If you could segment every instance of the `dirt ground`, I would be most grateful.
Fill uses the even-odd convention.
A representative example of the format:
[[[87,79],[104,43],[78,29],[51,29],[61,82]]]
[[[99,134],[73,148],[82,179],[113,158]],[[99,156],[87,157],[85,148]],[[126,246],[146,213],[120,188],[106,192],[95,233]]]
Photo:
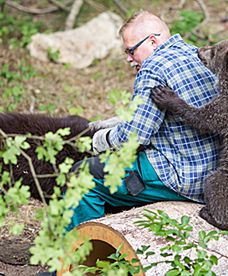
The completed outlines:
[[[17,104],[16,111],[35,112],[49,112],[53,115],[62,115],[72,113],[76,113],[89,119],[107,118],[114,115],[114,107],[108,102],[108,96],[111,91],[118,93],[123,90],[132,91],[134,79],[134,73],[124,59],[124,55],[115,57],[108,57],[101,61],[96,61],[88,68],[81,70],[77,70],[68,66],[61,65],[53,63],[44,63],[31,58],[26,50],[11,50],[0,45],[0,67],[6,63],[14,67],[18,65],[21,61],[31,64],[37,73],[36,76],[22,82],[24,89],[22,97]],[[4,245],[8,241],[19,246],[21,240],[30,244],[39,231],[39,224],[34,218],[35,209],[43,207],[38,201],[31,200],[30,205],[21,208],[17,221],[21,221],[25,222],[25,229],[21,236],[17,237],[11,236],[8,232],[8,224],[0,229],[0,275],[13,276],[29,276],[36,275],[37,271],[45,270],[45,268],[26,265],[12,265],[1,262],[1,256],[4,255]],[[209,12],[211,23],[210,28],[219,34],[220,40],[228,37],[228,32],[223,30],[228,29],[227,20],[228,9],[226,0],[222,1],[209,0],[205,1]],[[172,6],[178,6],[182,1],[161,1],[163,7],[156,2],[151,10],[160,15],[169,22],[174,12]],[[6,111],[9,102],[1,97],[0,100],[0,106],[2,111]],[[196,9],[196,3],[191,0],[189,6]],[[147,9],[149,1],[145,1],[144,8]]]

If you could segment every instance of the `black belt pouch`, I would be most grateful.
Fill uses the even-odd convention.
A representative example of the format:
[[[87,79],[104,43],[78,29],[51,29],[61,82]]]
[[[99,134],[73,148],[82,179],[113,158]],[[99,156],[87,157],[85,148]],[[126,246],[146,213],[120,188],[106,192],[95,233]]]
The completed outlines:
[[[134,196],[138,195],[141,192],[145,189],[145,185],[142,180],[140,176],[137,171],[127,171],[127,175],[128,174],[125,178],[125,181],[126,187],[129,193],[130,194]]]

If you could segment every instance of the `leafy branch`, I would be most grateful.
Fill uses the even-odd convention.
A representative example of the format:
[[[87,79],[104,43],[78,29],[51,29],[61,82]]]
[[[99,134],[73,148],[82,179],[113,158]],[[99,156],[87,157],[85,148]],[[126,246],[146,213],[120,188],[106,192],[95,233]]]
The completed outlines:
[[[187,216],[182,216],[181,222],[171,218],[163,211],[157,209],[157,212],[146,209],[144,215],[145,219],[136,222],[137,225],[155,233],[155,235],[160,236],[166,239],[167,245],[160,249],[160,256],[165,259],[158,262],[153,262],[143,269],[146,271],[162,263],[170,264],[171,268],[166,272],[165,276],[186,275],[216,275],[212,270],[213,266],[218,264],[218,258],[214,255],[209,255],[208,245],[209,241],[216,240],[216,241],[222,236],[228,234],[228,231],[217,231],[215,230],[207,232],[203,231],[199,231],[198,241],[191,238],[192,227],[189,223],[191,219]],[[156,253],[150,250],[150,246],[145,246],[137,251],[138,254],[142,254],[147,257]],[[187,256],[190,250],[195,250],[195,256],[191,258]],[[221,257],[221,252],[212,251]]]

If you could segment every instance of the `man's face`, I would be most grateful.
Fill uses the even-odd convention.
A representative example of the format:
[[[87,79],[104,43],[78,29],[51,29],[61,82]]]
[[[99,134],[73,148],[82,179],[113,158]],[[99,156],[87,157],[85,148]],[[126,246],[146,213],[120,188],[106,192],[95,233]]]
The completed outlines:
[[[143,37],[142,34],[140,34],[134,33],[133,28],[129,28],[124,31],[123,36],[123,41],[125,52],[127,56],[127,60],[130,64],[131,66],[136,68],[136,71],[140,71],[139,70],[141,66],[142,62],[152,54],[155,48],[151,39],[151,36],[147,36],[146,33]],[[132,47],[135,48],[133,47],[139,43],[140,45],[132,51]]]

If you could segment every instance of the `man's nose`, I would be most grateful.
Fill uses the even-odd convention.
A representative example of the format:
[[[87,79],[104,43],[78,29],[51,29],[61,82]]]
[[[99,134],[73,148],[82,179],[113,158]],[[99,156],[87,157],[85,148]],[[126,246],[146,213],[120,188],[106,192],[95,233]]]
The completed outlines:
[[[130,62],[134,61],[133,57],[129,54],[127,56],[127,61]]]

